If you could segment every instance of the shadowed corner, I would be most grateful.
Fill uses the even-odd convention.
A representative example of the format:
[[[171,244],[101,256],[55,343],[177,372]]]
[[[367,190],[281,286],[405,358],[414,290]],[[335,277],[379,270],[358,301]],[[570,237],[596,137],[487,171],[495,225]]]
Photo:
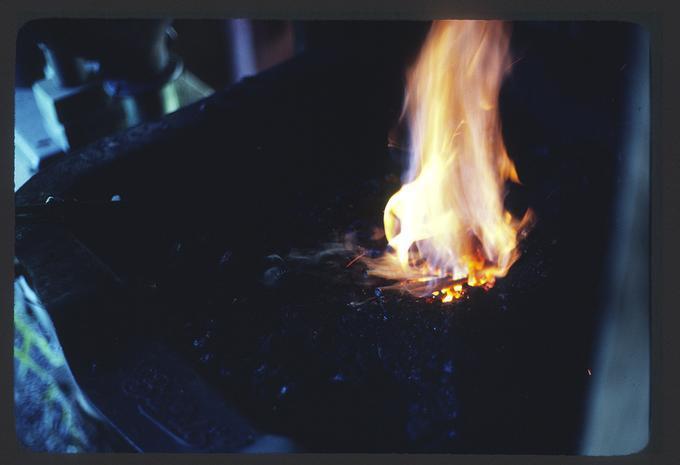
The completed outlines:
[[[24,276],[19,276],[14,282],[14,381],[14,401],[15,433],[19,447],[28,452],[66,453],[123,452],[142,451],[105,418],[84,394],[76,382],[65,358],[52,321],[38,297],[30,287]],[[238,452],[259,454],[296,452],[301,449],[291,440],[279,435],[262,435]]]

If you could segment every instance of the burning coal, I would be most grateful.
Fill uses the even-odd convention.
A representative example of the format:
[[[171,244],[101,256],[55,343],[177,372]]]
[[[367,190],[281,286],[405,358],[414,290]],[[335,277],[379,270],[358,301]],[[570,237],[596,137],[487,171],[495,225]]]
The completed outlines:
[[[410,130],[409,163],[401,189],[389,199],[384,211],[384,227],[388,245],[386,252],[378,258],[363,258],[371,275],[399,281],[394,286],[420,297],[434,295],[448,303],[463,296],[466,286],[492,286],[497,278],[505,276],[519,256],[518,243],[534,215],[529,210],[522,219],[515,218],[503,207],[507,182],[519,183],[517,171],[506,151],[501,132],[498,100],[501,83],[510,66],[509,51],[509,33],[505,23],[494,21],[435,21],[415,64],[408,74],[404,111]]]

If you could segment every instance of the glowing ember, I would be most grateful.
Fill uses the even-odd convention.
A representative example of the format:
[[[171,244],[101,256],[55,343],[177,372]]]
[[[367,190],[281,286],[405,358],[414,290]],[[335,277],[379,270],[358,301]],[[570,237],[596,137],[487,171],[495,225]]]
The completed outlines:
[[[497,102],[502,79],[509,68],[509,35],[505,23],[494,21],[435,21],[417,60],[408,77],[404,110],[410,127],[410,160],[403,187],[389,199],[384,212],[384,227],[389,246],[385,254],[376,259],[361,258],[368,265],[370,274],[400,281],[395,286],[421,297],[432,295],[447,303],[464,296],[466,286],[493,286],[496,278],[505,276],[519,255],[518,246],[519,235],[531,221],[532,214],[529,210],[521,220],[515,219],[504,207],[505,185],[506,181],[519,182],[515,166],[508,156],[502,138]]]

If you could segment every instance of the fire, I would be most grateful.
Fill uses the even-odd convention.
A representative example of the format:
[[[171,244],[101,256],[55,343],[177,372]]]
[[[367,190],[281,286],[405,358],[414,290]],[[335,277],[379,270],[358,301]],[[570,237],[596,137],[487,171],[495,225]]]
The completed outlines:
[[[504,207],[506,181],[519,183],[517,171],[506,151],[501,133],[498,100],[501,83],[510,66],[508,28],[502,21],[459,21],[435,21],[415,64],[408,74],[404,111],[410,130],[410,157],[404,183],[399,191],[390,198],[384,210],[384,227],[389,246],[385,254],[376,259],[365,258],[370,274],[399,281],[398,286],[420,297],[433,295],[448,303],[462,297],[466,286],[492,286],[497,278],[505,276],[519,255],[518,238],[532,219],[530,210],[520,219],[514,218]]]

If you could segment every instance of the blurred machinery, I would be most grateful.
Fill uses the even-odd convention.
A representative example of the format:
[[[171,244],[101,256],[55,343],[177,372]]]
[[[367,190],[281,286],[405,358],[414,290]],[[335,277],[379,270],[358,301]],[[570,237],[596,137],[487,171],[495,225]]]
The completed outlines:
[[[89,20],[56,19],[32,21],[23,27],[17,40],[17,70],[15,96],[15,190],[41,168],[71,151],[145,121],[156,119],[209,95],[216,88],[224,87],[290,57],[295,48],[292,22],[282,21],[222,20],[201,21],[160,19],[156,20]]]

